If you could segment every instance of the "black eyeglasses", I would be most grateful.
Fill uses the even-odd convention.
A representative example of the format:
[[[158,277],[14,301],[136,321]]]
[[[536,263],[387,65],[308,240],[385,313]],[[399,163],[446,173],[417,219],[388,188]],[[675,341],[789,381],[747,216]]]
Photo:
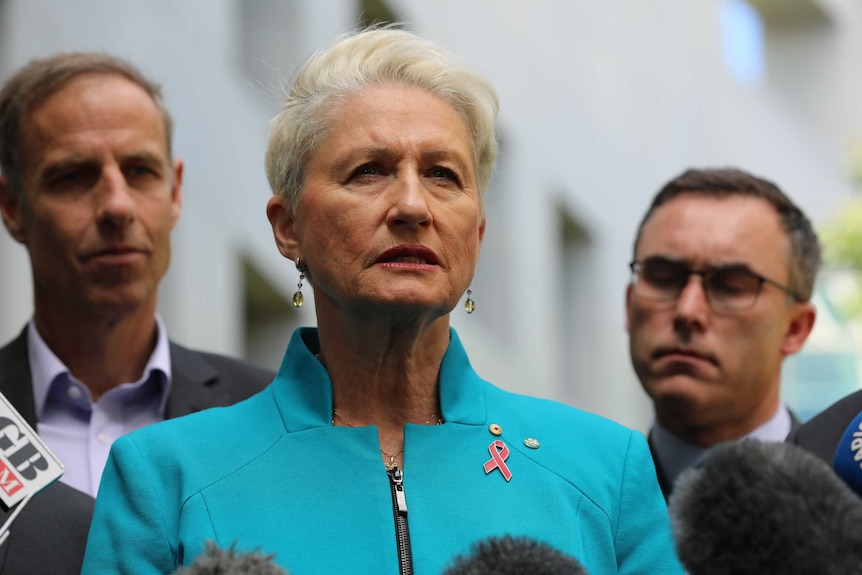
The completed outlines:
[[[713,309],[732,311],[741,311],[752,307],[756,302],[764,283],[770,284],[800,302],[805,301],[799,294],[790,288],[758,274],[745,267],[739,266],[721,267],[703,270],[697,270],[687,267],[684,263],[661,258],[648,258],[644,260],[632,261],[629,265],[632,272],[632,283],[635,296],[642,299],[659,302],[672,302],[677,300],[688,282],[691,275],[700,275],[703,280],[702,285],[708,302]]]

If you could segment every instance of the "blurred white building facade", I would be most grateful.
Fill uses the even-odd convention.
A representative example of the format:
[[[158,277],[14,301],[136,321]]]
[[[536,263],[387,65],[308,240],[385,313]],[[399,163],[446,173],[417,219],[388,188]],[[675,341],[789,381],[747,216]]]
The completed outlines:
[[[624,295],[635,227],[658,187],[689,166],[738,166],[775,181],[817,221],[829,218],[854,189],[846,161],[862,136],[862,9],[858,0],[752,0],[762,22],[764,70],[761,79],[745,82],[732,74],[724,56],[726,36],[720,15],[726,0],[385,0],[231,0],[0,0],[0,81],[32,58],[70,50],[102,50],[130,59],[162,84],[176,124],[175,154],[186,161],[183,215],[173,237],[173,261],[161,289],[160,310],[173,338],[188,345],[243,356],[276,368],[293,327],[315,323],[311,296],[299,311],[289,305],[298,273],[277,253],[263,209],[270,194],[262,168],[269,120],[278,109],[280,87],[304,57],[384,8],[411,29],[456,51],[493,82],[500,94],[502,145],[498,171],[487,195],[488,228],[473,291],[478,311],[468,317],[459,306],[451,314],[478,371],[497,385],[522,393],[558,399],[645,430],[651,420],[651,409],[630,366],[624,322]],[[32,299],[26,251],[0,232],[0,343],[12,338],[31,316]]]

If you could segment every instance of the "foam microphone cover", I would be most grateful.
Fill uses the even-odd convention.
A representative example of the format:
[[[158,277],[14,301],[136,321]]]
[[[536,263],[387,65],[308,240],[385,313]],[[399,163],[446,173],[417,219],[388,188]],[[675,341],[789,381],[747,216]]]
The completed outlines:
[[[503,536],[479,541],[472,546],[470,554],[457,557],[449,567],[444,571],[442,575],[588,575],[586,570],[579,561],[543,543],[524,537]]]
[[[187,568],[181,568],[174,572],[174,575],[288,575],[286,571],[274,563],[271,555],[264,555],[257,551],[249,553],[238,553],[233,546],[226,550],[221,549],[211,542],[207,542],[205,552],[196,558],[194,562]]]
[[[717,446],[710,450],[699,465],[684,472],[675,485],[669,505],[678,554],[689,575],[740,575],[774,573],[801,575],[845,575],[862,571],[862,502],[825,462],[796,445],[746,439]]]

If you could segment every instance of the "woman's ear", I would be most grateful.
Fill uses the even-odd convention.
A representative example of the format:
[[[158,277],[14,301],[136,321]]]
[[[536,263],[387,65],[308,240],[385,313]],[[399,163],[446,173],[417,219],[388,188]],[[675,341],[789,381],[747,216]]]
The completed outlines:
[[[300,255],[299,244],[295,227],[295,220],[293,213],[288,204],[287,199],[279,195],[274,195],[267,203],[266,209],[267,217],[272,227],[275,242],[281,254],[288,259],[295,261]]]

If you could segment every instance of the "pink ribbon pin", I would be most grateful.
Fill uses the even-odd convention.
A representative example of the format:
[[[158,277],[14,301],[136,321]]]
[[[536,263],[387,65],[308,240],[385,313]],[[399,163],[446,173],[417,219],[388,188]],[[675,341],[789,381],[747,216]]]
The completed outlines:
[[[504,462],[509,457],[510,451],[506,444],[500,440],[496,440],[489,445],[489,452],[491,456],[490,460],[484,464],[484,470],[486,475],[498,467],[507,482],[512,478],[512,473]]]

